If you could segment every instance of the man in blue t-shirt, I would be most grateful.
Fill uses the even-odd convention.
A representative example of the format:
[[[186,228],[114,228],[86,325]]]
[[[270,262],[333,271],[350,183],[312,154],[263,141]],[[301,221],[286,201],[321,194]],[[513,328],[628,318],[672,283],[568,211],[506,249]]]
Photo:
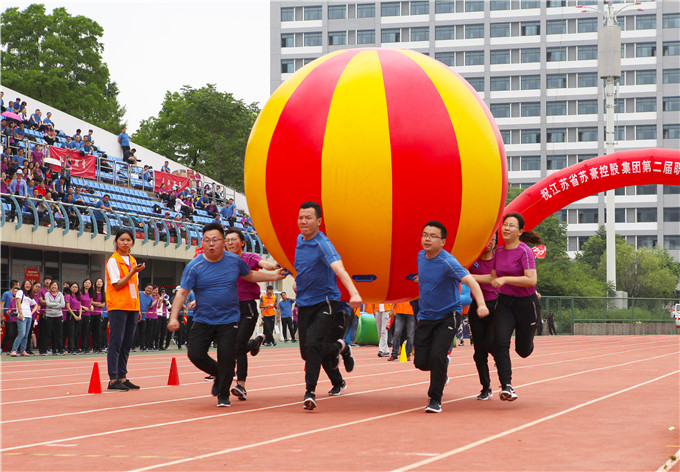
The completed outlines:
[[[338,395],[347,387],[338,369],[339,356],[342,355],[347,373],[353,369],[354,363],[350,346],[342,339],[344,331],[344,316],[337,307],[341,297],[336,278],[341,282],[350,295],[349,303],[353,310],[363,302],[332,243],[320,230],[322,219],[322,209],[318,203],[309,201],[302,204],[299,209],[298,224],[301,233],[297,239],[294,265],[297,274],[295,285],[297,296],[299,335],[301,356],[306,361],[306,391],[303,403],[305,409],[312,410],[316,407],[315,390],[322,365],[334,385],[328,395]]]
[[[289,333],[291,338],[291,342],[296,342],[293,330],[292,317],[292,309],[294,300],[290,299],[285,292],[281,292],[281,300],[278,304],[279,314],[282,326],[282,331],[284,339],[284,342],[288,342],[287,333]]]
[[[120,145],[123,152],[123,157],[125,161],[130,153],[130,140],[129,136],[126,131],[126,127],[123,127],[118,137],[118,141]]]
[[[237,282],[239,278],[252,282],[276,281],[285,278],[284,269],[273,272],[254,272],[238,255],[225,251],[224,230],[221,225],[214,223],[204,225],[202,244],[204,253],[195,258],[185,267],[180,284],[174,299],[167,327],[169,331],[176,331],[179,327],[178,316],[190,291],[195,292],[196,302],[193,325],[189,334],[188,357],[194,365],[215,378],[212,394],[218,397],[217,407],[230,407],[229,388],[234,374],[235,360],[236,336],[240,319],[240,308],[237,289]],[[207,353],[213,340],[217,342],[217,362]]]
[[[226,217],[228,221],[229,225],[233,227],[236,221],[236,206],[232,197],[228,200],[228,204],[226,208]]]
[[[144,287],[144,291],[139,293],[141,320],[137,324],[134,345],[139,347],[141,351],[146,351],[146,315],[149,308],[153,302],[152,294],[153,290],[153,284],[147,283]]]
[[[489,315],[480,286],[473,277],[450,253],[444,250],[447,234],[445,226],[438,221],[430,221],[424,225],[421,236],[422,249],[417,256],[419,292],[419,311],[417,315],[418,322],[415,330],[414,343],[415,354],[414,359],[415,368],[425,371],[430,371],[430,383],[428,394],[431,400],[424,411],[431,413],[440,413],[444,386],[448,381],[447,371],[449,362],[448,352],[458,327],[456,314],[462,314],[462,305],[460,297],[460,282],[464,283],[470,287],[471,293],[478,305],[477,313],[481,318]]]

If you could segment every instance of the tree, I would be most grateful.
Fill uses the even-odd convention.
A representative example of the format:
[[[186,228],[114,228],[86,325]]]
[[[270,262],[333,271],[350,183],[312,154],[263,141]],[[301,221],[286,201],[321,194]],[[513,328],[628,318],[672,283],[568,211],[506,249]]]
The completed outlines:
[[[213,83],[199,89],[184,85],[180,92],[166,93],[159,115],[142,121],[138,131],[131,137],[135,142],[238,190],[243,191],[243,165],[246,146],[250,131],[259,112],[257,103],[248,104],[236,99],[229,93],[219,92]]]
[[[108,68],[102,59],[103,45],[99,40],[103,34],[103,28],[96,22],[83,16],[71,16],[64,7],[54,9],[51,15],[46,14],[45,5],[33,4],[22,11],[15,7],[9,8],[2,13],[2,34],[1,41],[2,81],[4,85],[115,133],[121,129],[125,109],[119,105],[117,98],[119,91],[115,82],[111,82]]]

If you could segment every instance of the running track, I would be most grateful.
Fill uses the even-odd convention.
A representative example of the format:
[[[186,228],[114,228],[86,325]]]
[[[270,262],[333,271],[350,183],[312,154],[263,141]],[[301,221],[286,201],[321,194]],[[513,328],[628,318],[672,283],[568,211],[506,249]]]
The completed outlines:
[[[318,408],[312,412],[303,411],[301,403],[304,387],[303,365],[296,348],[265,349],[251,360],[247,402],[232,399],[232,408],[217,408],[202,374],[189,363],[185,351],[131,355],[129,378],[143,387],[141,391],[87,395],[93,361],[98,361],[105,381],[106,357],[35,357],[28,359],[3,359],[1,365],[0,400],[2,431],[0,471],[216,470],[339,471],[441,470],[632,471],[680,470],[668,457],[680,454],[680,338],[676,336],[536,337],[536,350],[527,360],[513,356],[514,385],[520,399],[511,403],[499,401],[497,378],[492,364],[493,399],[484,403],[475,399],[480,388],[469,345],[453,350],[442,415],[425,414],[428,374],[414,369],[412,363],[389,362],[376,356],[377,348],[368,346],[355,349],[357,368],[345,376],[349,387],[340,397],[328,397],[329,383],[323,372],[317,391]],[[177,357],[181,386],[166,386],[171,357]]]

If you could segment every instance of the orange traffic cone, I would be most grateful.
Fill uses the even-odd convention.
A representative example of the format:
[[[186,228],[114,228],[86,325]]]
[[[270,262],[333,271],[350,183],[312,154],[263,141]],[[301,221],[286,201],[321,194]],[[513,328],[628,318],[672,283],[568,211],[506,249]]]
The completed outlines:
[[[173,356],[172,360],[169,374],[168,383],[167,385],[171,385],[178,386],[180,385],[178,372],[177,367],[176,358],[174,357]]]
[[[90,394],[101,394],[102,390],[99,371],[98,362],[95,362],[93,366],[88,392]]]

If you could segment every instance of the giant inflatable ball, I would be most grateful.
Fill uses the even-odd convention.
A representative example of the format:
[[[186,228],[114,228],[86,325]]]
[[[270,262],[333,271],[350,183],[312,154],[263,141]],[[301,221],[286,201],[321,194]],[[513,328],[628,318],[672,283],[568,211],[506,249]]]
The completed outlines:
[[[445,246],[464,266],[472,263],[484,248],[497,226],[504,206],[507,184],[506,159],[502,139],[490,112],[476,92],[463,78],[433,58],[408,50],[358,49],[333,52],[316,60],[297,71],[276,90],[262,110],[251,132],[245,158],[245,190],[252,221],[269,252],[281,265],[294,272],[298,207],[309,199],[323,205],[323,231],[332,240],[365,302],[401,301],[417,297],[417,285],[408,277],[417,272],[416,256],[421,247],[422,226],[431,219],[442,221],[449,231]]]

